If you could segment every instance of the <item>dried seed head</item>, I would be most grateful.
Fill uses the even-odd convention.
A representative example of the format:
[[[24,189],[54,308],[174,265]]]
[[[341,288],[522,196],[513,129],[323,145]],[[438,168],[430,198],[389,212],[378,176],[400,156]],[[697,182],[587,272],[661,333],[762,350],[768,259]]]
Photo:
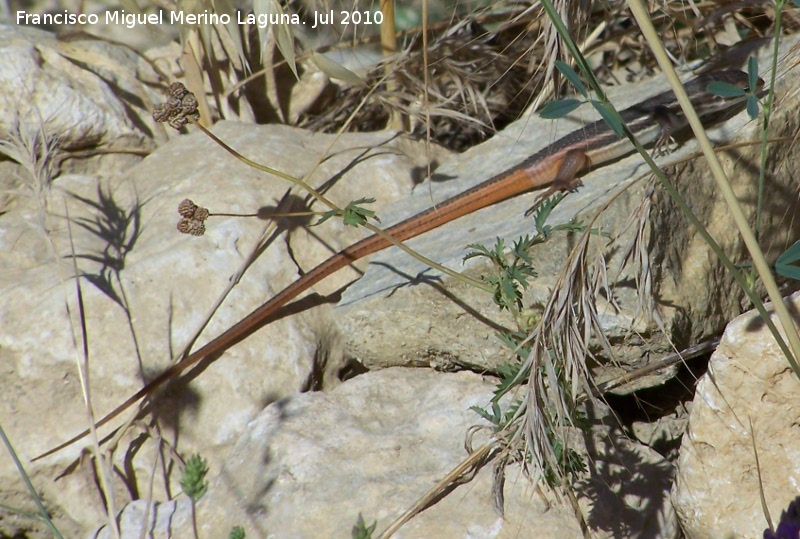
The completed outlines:
[[[194,219],[183,218],[179,221],[177,225],[177,229],[180,233],[187,234],[195,236],[202,236],[205,232],[205,227],[203,223]]]
[[[155,121],[160,123],[168,120],[169,116],[169,112],[168,112],[166,104],[155,104],[153,111],[153,117]]]
[[[191,199],[185,199],[180,202],[178,207],[178,211],[180,215],[186,218],[193,218],[196,211],[198,207]]]
[[[179,100],[183,98],[189,92],[182,83],[178,82],[173,82],[170,86],[168,92],[169,92],[169,96],[177,98]]]
[[[169,94],[165,104],[154,105],[153,118],[158,122],[162,122],[166,121],[173,127],[177,129],[182,127],[191,120],[199,121],[200,117],[199,113],[197,109],[198,105],[197,101],[194,95],[190,92],[180,82],[176,82],[169,86]]]
[[[196,220],[201,221],[205,221],[209,217],[210,213],[208,209],[203,207],[197,207],[194,212],[193,217]]]

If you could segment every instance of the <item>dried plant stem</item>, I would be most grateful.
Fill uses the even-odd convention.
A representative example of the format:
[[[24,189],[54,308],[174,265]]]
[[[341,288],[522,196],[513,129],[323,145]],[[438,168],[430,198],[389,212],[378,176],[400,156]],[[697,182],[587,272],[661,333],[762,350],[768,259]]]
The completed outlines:
[[[394,55],[397,50],[397,42],[396,37],[394,0],[380,0],[380,9],[383,16],[383,20],[380,26],[380,32],[382,51],[384,58]],[[393,71],[394,67],[392,62],[384,62],[384,71],[386,78],[386,90],[390,95],[398,93],[398,85],[396,80],[391,76]],[[391,113],[388,127],[398,131],[407,129],[407,125],[408,121],[404,119],[400,112],[398,107],[393,107]],[[390,100],[397,102],[397,97],[390,97]]]
[[[388,539],[417,514],[421,512],[442,495],[445,490],[455,484],[463,482],[465,477],[468,473],[477,471],[481,465],[491,458],[499,446],[498,441],[491,441],[471,452],[469,456],[460,463],[435,485],[415,502],[413,506],[407,510],[384,530],[376,539]]]
[[[116,517],[117,510],[113,485],[112,481],[113,475],[109,461],[103,453],[97,433],[91,397],[91,389],[89,379],[89,359],[88,336],[82,291],[80,283],[81,277],[78,269],[68,208],[65,201],[64,206],[69,235],[73,269],[73,277],[75,281],[81,339],[82,354],[78,354],[76,349],[76,360],[81,388],[83,395],[90,435],[92,451],[97,462],[98,473],[101,485],[105,495],[108,523],[113,535],[117,539],[121,537]],[[73,329],[74,336],[74,323],[70,315],[70,323]]]
[[[201,323],[196,329],[193,335],[183,348],[182,352],[174,359],[178,360],[188,355],[196,341],[210,322],[214,315],[228,296],[239,283],[244,274],[255,261],[263,250],[268,241],[269,236],[273,233],[276,228],[274,223],[270,221],[264,229],[259,240],[254,247],[237,272],[233,275],[225,289],[219,296]],[[288,203],[285,199],[282,203]]]

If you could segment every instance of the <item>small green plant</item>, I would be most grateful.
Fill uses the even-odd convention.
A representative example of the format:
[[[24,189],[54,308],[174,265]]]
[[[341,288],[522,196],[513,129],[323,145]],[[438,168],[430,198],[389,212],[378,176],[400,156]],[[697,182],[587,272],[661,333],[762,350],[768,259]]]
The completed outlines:
[[[464,257],[464,261],[476,257],[485,257],[491,260],[497,268],[496,275],[482,276],[482,280],[492,285],[494,290],[493,297],[496,304],[501,308],[516,313],[522,311],[522,289],[528,288],[528,278],[537,276],[531,265],[533,263],[526,252],[533,240],[526,236],[514,242],[512,263],[507,262],[505,256],[505,241],[501,238],[497,238],[495,245],[491,250],[479,244],[471,244],[467,247],[474,250]]]
[[[474,411],[493,425],[495,432],[499,432],[506,428],[513,419],[521,403],[517,401],[510,405],[507,410],[503,413],[498,401],[493,400],[491,404],[491,411],[473,405],[470,409]]]
[[[243,527],[239,526],[234,526],[231,530],[229,534],[228,539],[245,539],[246,535]]]
[[[494,246],[490,249],[480,244],[471,244],[467,247],[473,250],[465,255],[464,261],[477,257],[487,257],[497,269],[494,275],[484,276],[480,279],[492,286],[494,302],[502,309],[507,309],[519,319],[523,312],[522,293],[528,286],[528,278],[537,276],[529,252],[532,248],[549,240],[556,231],[581,232],[584,228],[581,223],[571,220],[565,223],[553,226],[545,224],[547,219],[555,206],[563,199],[563,195],[558,195],[544,201],[534,215],[534,222],[538,233],[532,237],[527,235],[514,241],[511,251],[511,261],[506,260],[505,241],[498,237]]]
[[[199,454],[195,454],[187,460],[186,464],[182,473],[180,482],[183,492],[191,499],[191,511],[193,532],[196,539],[199,537],[198,532],[196,514],[196,503],[203,497],[207,490],[208,484],[205,478],[209,470],[206,461]]]
[[[352,539],[371,539],[374,531],[376,529],[377,521],[374,521],[371,525],[367,526],[362,516],[359,512],[358,518],[356,523],[352,529]]]
[[[375,212],[362,207],[359,205],[375,203],[376,199],[372,198],[362,198],[355,201],[351,201],[344,209],[335,209],[324,212],[314,226],[321,224],[334,216],[342,216],[344,223],[350,226],[361,226],[367,223],[368,219],[375,218]]]
[[[586,471],[586,466],[583,459],[578,452],[566,446],[561,438],[553,433],[552,429],[547,428],[547,439],[552,446],[559,473],[547,462],[542,463],[545,480],[549,486],[553,487],[557,485],[560,478],[581,473]],[[518,400],[514,401],[504,412],[497,400],[493,400],[490,409],[485,409],[475,406],[470,408],[491,423],[493,430],[497,433],[505,431],[510,427],[522,402]],[[575,424],[581,428],[589,428],[588,424],[582,415],[578,414],[573,419]],[[506,433],[513,437],[515,428]]]
[[[726,98],[747,97],[746,104],[746,108],[748,115],[752,120],[758,117],[761,108],[758,96],[759,89],[763,82],[760,83],[758,75],[758,67],[757,58],[751,56],[748,61],[749,89],[746,91],[732,84],[719,81],[711,82],[707,88],[707,92]]]
[[[195,453],[187,462],[182,474],[180,483],[183,491],[195,502],[199,501],[207,491],[208,484],[205,478],[208,471],[207,462],[199,455]]]
[[[547,119],[559,119],[570,113],[586,102],[590,103],[606,122],[609,127],[620,137],[624,136],[624,130],[621,121],[614,112],[613,108],[604,96],[600,99],[590,98],[588,90],[575,70],[569,65],[563,62],[555,61],[554,65],[562,75],[566,78],[579,94],[584,97],[584,101],[572,98],[557,100],[546,104],[539,113],[541,117]]]
[[[527,378],[527,372],[522,372],[522,362],[509,362],[500,364],[497,369],[500,379],[494,391],[496,401],[498,399],[514,387],[520,384],[520,380]],[[518,353],[522,351],[522,348],[519,348]],[[529,353],[531,349],[525,348]]]
[[[497,368],[500,378],[489,407],[485,408],[474,406],[470,408],[489,422],[496,433],[506,431],[510,437],[515,429],[512,425],[517,416],[522,401],[516,400],[504,410],[499,401],[502,396],[528,379],[529,371],[523,369],[531,350],[526,344],[527,334],[534,324],[535,317],[528,315],[523,307],[522,294],[529,284],[529,279],[536,276],[530,253],[533,248],[546,242],[557,232],[583,232],[586,228],[582,223],[571,220],[565,223],[553,226],[547,224],[547,220],[564,195],[559,193],[538,205],[533,219],[537,234],[517,239],[507,255],[504,240],[499,238],[491,249],[475,244],[469,246],[474,250],[465,256],[465,260],[474,257],[487,257],[496,268],[496,274],[489,276],[482,276],[482,280],[492,285],[494,302],[502,309],[508,310],[515,315],[520,331],[496,335],[502,343],[511,349],[517,360],[502,364]],[[554,487],[562,477],[584,471],[586,467],[580,455],[565,445],[554,432],[552,428],[547,428],[547,439],[553,450],[554,462],[542,462],[545,482]],[[576,411],[571,424],[580,426],[584,423]],[[556,378],[561,380],[560,374],[556,373]]]
[[[561,438],[555,435],[551,432],[548,432],[548,436],[552,444],[554,454],[559,465],[560,470],[557,472],[547,463],[543,466],[544,478],[548,485],[553,487],[559,484],[559,479],[587,471],[586,465],[582,457],[574,450],[565,446]]]

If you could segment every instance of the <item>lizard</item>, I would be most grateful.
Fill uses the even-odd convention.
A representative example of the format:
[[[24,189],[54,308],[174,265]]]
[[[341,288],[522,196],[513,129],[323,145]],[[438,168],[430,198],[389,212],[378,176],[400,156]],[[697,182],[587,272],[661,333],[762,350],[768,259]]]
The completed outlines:
[[[514,166],[443,202],[416,214],[388,228],[385,232],[402,242],[478,210],[535,189],[547,188],[537,199],[537,204],[556,192],[574,189],[580,181],[578,175],[588,170],[613,162],[633,152],[635,147],[627,137],[617,135],[603,120],[598,120],[572,132]],[[309,271],[227,330],[194,352],[182,358],[97,422],[95,427],[103,426],[132,406],[203,359],[215,358],[265,325],[278,310],[323,279],[358,260],[389,247],[392,243],[378,235],[371,235],[338,252]],[[669,144],[674,134],[688,125],[672,91],[665,91],[619,112],[623,122],[643,146],[653,144],[656,152]],[[749,76],[740,70],[728,69],[703,74],[685,84],[687,94],[704,123],[710,122],[720,115],[737,110],[744,102],[747,96],[723,97],[708,93],[707,86],[714,81],[726,82],[748,92]],[[88,429],[69,440],[34,458],[38,460],[55,453],[81,439],[89,433]],[[758,88],[751,90],[759,92],[764,82],[758,78]]]

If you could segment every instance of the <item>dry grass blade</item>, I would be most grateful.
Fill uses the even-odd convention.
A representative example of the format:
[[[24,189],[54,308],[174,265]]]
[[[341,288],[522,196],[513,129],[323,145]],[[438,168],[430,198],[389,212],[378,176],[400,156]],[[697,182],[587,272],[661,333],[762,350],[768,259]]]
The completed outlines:
[[[774,532],[775,530],[774,526],[765,497],[763,481],[758,453],[753,425],[752,422],[752,418],[749,417],[749,430],[757,473],[759,488],[759,494],[762,510],[770,531]]]
[[[630,263],[635,268],[634,277],[636,285],[637,301],[633,315],[634,319],[640,315],[657,322],[662,327],[660,317],[656,309],[652,292],[652,274],[648,249],[648,225],[652,204],[651,195],[655,183],[651,181],[639,203],[631,214],[620,235],[630,228],[634,230],[627,245],[623,246],[621,259],[617,278]]]
[[[111,457],[107,458],[100,447],[100,440],[96,429],[91,396],[91,387],[89,379],[89,343],[80,273],[77,265],[77,261],[68,209],[65,201],[64,207],[69,234],[71,255],[73,267],[73,278],[75,282],[78,311],[80,334],[81,354],[76,354],[76,363],[90,431],[92,444],[91,448],[97,463],[97,468],[105,500],[109,526],[115,538],[120,539],[120,530],[116,518],[117,512],[111,462]],[[73,324],[71,313],[68,320]],[[66,311],[70,312],[69,306]]]
[[[469,480],[485,462],[492,458],[493,453],[497,450],[498,446],[496,442],[489,442],[472,452],[467,458],[454,468],[443,478],[439,481],[412,506],[386,528],[376,539],[388,539],[417,514],[421,512],[454,487]]]
[[[35,127],[27,123],[22,123],[16,117],[6,139],[0,140],[0,154],[5,155],[19,164],[25,172],[10,180],[3,178],[2,192],[9,197],[18,196],[29,196],[37,202],[37,225],[46,236],[49,232],[48,215],[49,197],[53,181],[57,173],[59,159],[58,152],[58,137],[49,135],[42,127]]]

